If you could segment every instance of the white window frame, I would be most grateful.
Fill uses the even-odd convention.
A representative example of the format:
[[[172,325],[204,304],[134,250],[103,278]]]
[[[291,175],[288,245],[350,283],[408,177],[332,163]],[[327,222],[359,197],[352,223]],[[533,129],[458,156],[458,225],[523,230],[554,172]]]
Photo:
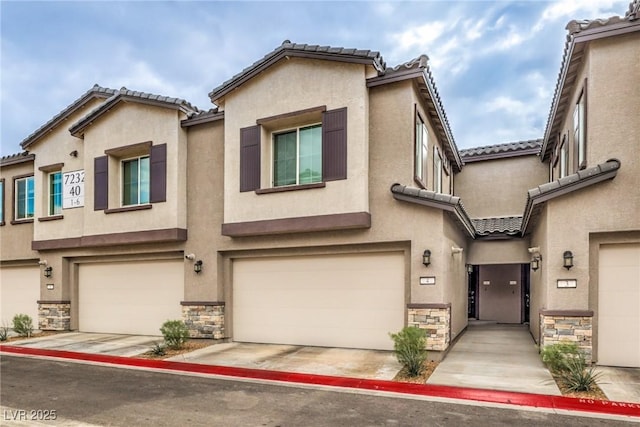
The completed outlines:
[[[28,220],[35,217],[35,186],[34,175],[15,179],[14,188],[14,201],[15,205],[14,212],[14,217],[16,221]],[[26,196],[25,197],[25,202],[24,211],[26,216],[22,217],[21,218],[18,214],[19,207],[18,198],[19,193],[18,189],[19,183],[25,181],[23,182],[32,181],[33,190],[33,194],[32,198],[29,197],[28,190],[28,185],[25,189]],[[33,200],[33,210],[29,216],[29,200]]]
[[[59,169],[58,171],[54,171],[47,174],[47,211],[49,216],[61,215],[63,206],[63,190],[62,173]],[[52,193],[52,180],[58,173],[60,180],[60,185],[59,202],[60,202],[59,206],[54,206],[54,200],[55,194]],[[56,207],[59,208],[56,213]]]
[[[584,93],[581,93],[576,103],[573,114],[573,126],[574,146],[577,151],[576,157],[577,163],[575,167],[576,171],[586,167],[586,129],[584,97]]]
[[[271,176],[270,180],[272,188],[279,188],[297,185],[305,185],[308,183],[300,184],[300,129],[319,127],[322,134],[322,123],[321,121],[285,129],[279,129],[271,133],[271,155],[270,164]],[[276,136],[292,132],[296,131],[296,182],[293,184],[276,185],[275,180],[276,169],[275,166],[275,158],[276,152],[275,148],[276,142]],[[318,183],[323,181],[322,172],[322,168],[320,171],[320,180],[310,184]],[[322,142],[322,135],[321,136],[321,144]],[[321,154],[321,161],[322,159],[322,152]]]
[[[428,158],[429,132],[426,123],[422,118],[419,113],[416,112],[416,119],[414,149],[414,175],[416,180],[426,189],[428,185]]]
[[[442,193],[442,183],[443,165],[443,161],[439,150],[437,146],[434,146],[434,157],[433,161],[434,165],[434,191],[437,193]]]
[[[146,158],[149,159],[149,171],[148,169],[149,177],[149,187],[147,192],[150,196],[151,179],[151,175],[150,154],[145,154],[126,158],[120,160],[120,206],[123,207],[139,206],[146,205],[150,204],[150,201],[142,202],[140,200],[141,191],[140,190],[140,184],[141,180],[140,177],[141,167],[140,169],[141,160]],[[138,180],[137,203],[125,204],[124,196],[125,186],[124,182],[125,178],[125,164],[134,160],[138,160]]]

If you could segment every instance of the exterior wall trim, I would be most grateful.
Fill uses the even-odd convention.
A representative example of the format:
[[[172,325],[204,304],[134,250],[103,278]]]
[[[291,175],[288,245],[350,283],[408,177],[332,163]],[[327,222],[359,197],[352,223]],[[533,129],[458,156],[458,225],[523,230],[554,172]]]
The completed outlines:
[[[451,303],[411,303],[407,304],[407,309],[430,309],[449,308],[451,307]]]
[[[357,212],[355,213],[336,214],[266,220],[252,221],[233,223],[226,223],[222,224],[222,235],[233,237],[268,235],[305,232],[310,232],[339,230],[371,228],[371,215],[367,212]]]
[[[180,304],[182,306],[224,306],[227,304],[223,301],[181,301]]]
[[[558,310],[540,309],[539,314],[546,316],[555,316],[576,317],[593,317],[595,311],[591,310]]]
[[[33,241],[31,246],[33,250],[47,250],[66,249],[84,247],[89,247],[110,246],[128,244],[140,244],[187,241],[187,230],[179,228],[171,228],[169,229],[153,230],[95,235],[72,238],[57,239]]]

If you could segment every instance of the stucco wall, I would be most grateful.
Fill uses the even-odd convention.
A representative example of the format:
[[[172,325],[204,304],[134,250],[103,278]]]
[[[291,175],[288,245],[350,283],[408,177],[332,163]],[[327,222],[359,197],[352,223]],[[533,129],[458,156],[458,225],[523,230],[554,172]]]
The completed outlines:
[[[537,154],[500,159],[488,160],[466,163],[461,172],[456,176],[455,185],[455,194],[461,198],[469,215],[474,218],[514,216],[521,216],[524,209],[528,190],[548,181],[548,170],[547,165],[543,164]]]
[[[175,110],[134,103],[121,103],[86,129],[84,138],[85,154],[85,199],[83,236],[119,232],[175,228],[186,228],[186,209],[185,198],[186,186],[179,186],[186,182],[186,151],[184,144],[186,131],[181,128],[179,120],[185,116]],[[94,158],[104,156],[106,150],[139,143],[151,140],[154,145],[167,143],[167,177],[166,202],[152,204],[152,209],[139,211],[108,214],[93,209],[94,186]],[[121,208],[121,197],[120,159],[110,156],[109,161],[109,208]],[[65,230],[76,225],[64,222],[62,226]]]
[[[291,58],[280,62],[234,91],[225,98],[225,158],[224,219],[226,223],[354,212],[368,212],[368,151],[369,111],[364,65],[295,58]],[[258,119],[304,110],[324,105],[329,110],[347,107],[347,179],[328,182],[325,188],[296,192],[295,196],[284,193],[258,195],[253,192],[239,192],[240,129],[255,125]],[[262,171],[271,169],[270,151],[271,137],[263,137],[261,142],[262,148]],[[262,187],[270,187],[267,175],[263,175]],[[296,125],[307,125],[312,123],[303,122]]]
[[[531,258],[527,250],[530,245],[530,240],[526,236],[525,238],[506,240],[474,240],[469,243],[468,263],[473,265],[496,264],[502,264],[529,263]]]
[[[5,261],[30,260],[37,258],[38,256],[37,252],[31,250],[31,243],[33,236],[34,223],[31,221],[15,224],[10,224],[14,218],[14,177],[33,173],[33,161],[1,167],[0,170],[0,178],[4,178],[4,219],[5,225],[0,226],[0,260],[4,263]]]

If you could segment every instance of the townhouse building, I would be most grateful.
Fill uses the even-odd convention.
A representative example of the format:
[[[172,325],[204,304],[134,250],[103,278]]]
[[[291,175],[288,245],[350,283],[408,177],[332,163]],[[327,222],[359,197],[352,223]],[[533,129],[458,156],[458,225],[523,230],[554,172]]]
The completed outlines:
[[[389,68],[379,52],[286,42],[209,92],[214,109],[201,110],[182,99],[96,85],[21,142],[23,153],[1,159],[2,224],[0,228],[2,296],[0,317],[7,322],[17,313],[31,314],[41,329],[157,335],[165,319],[184,319],[193,337],[253,342],[391,350],[390,334],[409,324],[425,329],[431,358],[441,358],[472,319],[529,325],[533,338],[542,346],[564,339],[575,341],[599,364],[640,367],[640,140],[638,136],[640,56],[640,19],[636,0],[624,16],[594,21],[572,21],[546,130],[540,139],[458,150],[426,56]]]

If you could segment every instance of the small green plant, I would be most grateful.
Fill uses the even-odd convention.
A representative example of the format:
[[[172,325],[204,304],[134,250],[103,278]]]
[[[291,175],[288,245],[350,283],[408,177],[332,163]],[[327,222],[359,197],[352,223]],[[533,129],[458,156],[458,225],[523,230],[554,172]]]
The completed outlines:
[[[400,332],[390,335],[394,342],[394,351],[398,361],[405,367],[409,376],[418,376],[422,370],[423,364],[427,359],[427,352],[425,348],[426,340],[426,336],[425,331],[416,327],[404,327]]]
[[[564,342],[544,347],[542,351],[542,360],[551,372],[558,374],[566,370],[568,361],[579,358],[585,359],[576,343],[572,342]]]
[[[31,337],[33,330],[33,323],[32,319],[29,315],[25,314],[16,314],[13,319],[13,329],[19,336],[24,337]]]
[[[5,324],[3,324],[0,328],[0,342],[7,341],[8,339],[9,327]]]
[[[162,326],[160,330],[164,338],[166,344],[169,348],[174,349],[180,349],[187,341],[189,337],[189,333],[187,328],[183,321],[177,320],[168,320]]]
[[[155,356],[162,356],[166,355],[166,346],[164,343],[158,342],[156,343],[155,343],[151,350],[150,349],[149,353]]]
[[[589,391],[597,385],[597,380],[601,374],[594,372],[594,367],[588,367],[584,357],[581,354],[581,357],[567,359],[565,365],[565,369],[559,374],[567,389],[567,390],[575,392],[584,391]]]

